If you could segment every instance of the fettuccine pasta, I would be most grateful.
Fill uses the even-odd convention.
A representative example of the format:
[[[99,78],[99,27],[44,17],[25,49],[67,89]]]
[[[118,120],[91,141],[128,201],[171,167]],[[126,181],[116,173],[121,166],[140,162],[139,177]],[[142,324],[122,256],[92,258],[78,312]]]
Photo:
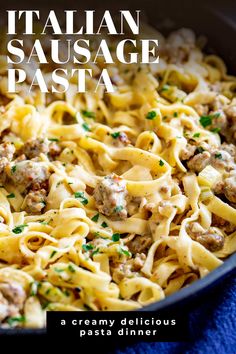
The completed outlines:
[[[183,29],[171,34],[167,39],[154,32],[160,43],[160,63],[153,65],[127,65],[119,63],[107,66],[115,88],[115,93],[105,93],[102,87],[95,93],[96,78],[86,78],[90,89],[85,93],[76,93],[75,83],[71,80],[70,88],[65,94],[40,92],[37,88],[29,95],[27,83],[20,85],[18,94],[7,93],[6,58],[3,51],[1,56],[0,107],[0,320],[2,327],[13,326],[36,328],[45,326],[45,311],[122,310],[134,310],[163,299],[207,274],[221,265],[225,258],[236,251],[236,105],[235,92],[236,78],[228,75],[223,61],[217,56],[204,54],[198,41],[190,30]],[[100,57],[96,64],[91,65],[93,71],[99,73],[104,64]],[[45,80],[50,81],[50,74],[45,70]]]

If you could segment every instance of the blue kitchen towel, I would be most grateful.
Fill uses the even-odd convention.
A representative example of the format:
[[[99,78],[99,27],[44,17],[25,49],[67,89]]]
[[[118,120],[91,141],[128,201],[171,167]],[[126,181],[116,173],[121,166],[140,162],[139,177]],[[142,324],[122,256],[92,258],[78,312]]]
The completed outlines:
[[[126,346],[128,347],[117,348],[113,353],[118,354],[197,354],[236,354],[236,277],[234,275],[220,284],[218,287],[204,297],[202,302],[196,309],[193,303],[193,308],[189,314],[189,322],[192,341],[188,342],[165,343],[163,342],[150,343],[141,342]]]

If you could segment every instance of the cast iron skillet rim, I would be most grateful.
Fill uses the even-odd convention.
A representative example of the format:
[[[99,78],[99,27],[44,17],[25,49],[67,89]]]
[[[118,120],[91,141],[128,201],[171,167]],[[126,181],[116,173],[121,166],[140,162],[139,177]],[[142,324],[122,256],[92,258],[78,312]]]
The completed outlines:
[[[220,266],[201,279],[196,281],[189,286],[184,288],[160,301],[146,306],[139,310],[134,310],[139,312],[146,311],[152,311],[165,310],[170,308],[174,306],[178,306],[181,302],[190,301],[201,292],[205,291],[224,278],[229,275],[235,270],[236,266],[236,254],[234,254],[228,259]],[[45,329],[8,329],[4,330],[0,330],[0,337],[2,334],[11,335],[17,334],[20,335],[38,335],[47,333]]]

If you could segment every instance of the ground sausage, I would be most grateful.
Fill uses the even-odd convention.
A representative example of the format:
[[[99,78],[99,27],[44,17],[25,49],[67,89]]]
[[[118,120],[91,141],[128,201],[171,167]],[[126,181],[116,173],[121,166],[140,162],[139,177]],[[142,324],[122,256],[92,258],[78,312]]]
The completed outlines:
[[[24,209],[27,213],[32,214],[39,214],[45,206],[46,204],[46,190],[44,189],[39,189],[41,190],[31,191],[29,192],[25,198],[24,203]]]
[[[212,165],[214,168],[227,171],[230,171],[235,168],[234,158],[225,150],[221,148],[219,149],[213,149],[209,151],[204,151],[196,155],[188,161],[187,165],[188,165],[189,169],[199,173],[200,172],[208,165]]]
[[[18,162],[9,169],[8,168],[7,173],[9,177],[14,183],[16,185],[22,189],[25,189],[29,187],[34,187],[35,183],[36,184],[38,185],[45,182],[49,177],[49,172],[47,167],[42,163],[29,160],[26,160]]]
[[[17,283],[13,282],[11,282],[11,284],[6,282],[2,282],[1,284],[0,282],[0,321],[4,321],[5,318],[19,315],[19,311],[22,310],[24,303],[26,299],[26,294],[22,286]]]
[[[118,219],[122,219],[127,217],[126,200],[127,193],[125,181],[120,177],[114,174],[105,177],[97,184],[94,190],[94,194],[95,202],[98,209],[101,213],[114,218]]]
[[[6,178],[5,168],[9,165],[11,160],[12,160],[15,150],[15,149],[14,145],[8,142],[7,142],[0,144],[0,182],[3,183],[5,182]]]
[[[236,170],[235,170],[230,173],[229,177],[224,180],[224,193],[226,197],[230,202],[235,203],[236,203]]]
[[[151,235],[146,235],[140,236],[142,235],[137,235],[135,238],[130,241],[127,245],[128,246],[130,251],[135,254],[137,253],[141,253],[148,249],[149,248],[153,241]]]
[[[37,139],[30,140],[25,143],[23,148],[22,151],[28,159],[32,159],[39,156],[41,153],[46,154],[49,152],[49,145],[47,140],[41,138],[37,138]]]
[[[189,169],[197,172],[201,172],[209,163],[210,165],[211,155],[208,151],[203,151],[203,152],[196,155],[188,161],[187,166],[188,164]]]
[[[195,154],[197,147],[195,145],[187,144],[185,148],[183,149],[182,150],[180,154],[180,159],[183,160],[188,160]]]
[[[210,251],[213,252],[217,251],[223,248],[224,244],[224,238],[222,235],[218,234],[212,229],[210,227],[210,229],[206,231],[197,223],[193,223],[188,227],[187,231],[189,235],[193,240],[198,242],[201,244]]]

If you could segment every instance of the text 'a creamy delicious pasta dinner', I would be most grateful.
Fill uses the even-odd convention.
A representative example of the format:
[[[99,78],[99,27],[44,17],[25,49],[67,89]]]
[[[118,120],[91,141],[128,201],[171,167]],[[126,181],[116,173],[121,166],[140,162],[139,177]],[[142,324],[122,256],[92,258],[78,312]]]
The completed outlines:
[[[0,276],[0,323],[3,328],[12,327],[38,328],[45,327],[45,311],[121,310],[134,310],[161,300],[209,273],[222,264],[236,249],[236,77],[228,75],[224,62],[217,56],[204,54],[200,41],[189,29],[181,29],[165,37],[150,29],[160,44],[160,59],[158,64],[142,65],[106,64],[116,91],[106,94],[102,86],[94,93],[97,82],[96,75],[87,78],[88,92],[76,94],[76,85],[71,81],[67,93],[43,93],[36,87],[29,95],[27,82],[19,84],[19,94],[8,94],[7,89],[7,66],[4,51],[1,56],[0,83]],[[101,57],[91,67],[98,77],[104,65]],[[50,80],[50,71],[45,71],[43,79]],[[112,38],[111,53],[116,42]]]

